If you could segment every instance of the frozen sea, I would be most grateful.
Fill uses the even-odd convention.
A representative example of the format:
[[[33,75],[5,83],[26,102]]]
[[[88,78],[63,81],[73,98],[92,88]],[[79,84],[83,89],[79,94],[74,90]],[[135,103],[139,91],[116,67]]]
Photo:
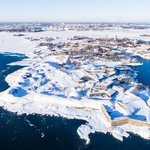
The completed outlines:
[[[77,128],[85,121],[79,120],[69,120],[61,118],[45,116],[37,115],[24,115],[18,116],[10,112],[6,111],[2,108],[0,108],[0,149],[10,150],[70,150],[127,150],[146,150],[150,149],[150,142],[134,135],[133,135],[121,142],[113,138],[111,135],[107,134],[107,135],[99,133],[90,135],[91,140],[90,144],[86,145],[84,141],[80,139],[76,132]],[[8,64],[25,58],[25,56],[17,54],[6,53],[4,54],[0,54],[0,91],[3,91],[9,87],[5,80],[4,80],[7,75],[22,67],[17,66],[9,66]],[[135,67],[139,72],[138,78],[139,82],[142,82],[143,84],[150,85],[150,61],[141,60],[145,64],[140,67]]]

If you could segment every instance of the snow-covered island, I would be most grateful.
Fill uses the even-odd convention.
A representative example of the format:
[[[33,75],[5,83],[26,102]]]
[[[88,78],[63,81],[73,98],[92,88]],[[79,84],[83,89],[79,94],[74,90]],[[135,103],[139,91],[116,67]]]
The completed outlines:
[[[101,38],[82,36],[71,36],[73,37],[63,38],[45,37],[45,39],[36,40],[37,47],[33,52],[26,54],[28,58],[20,62],[13,63],[27,66],[7,76],[6,80],[10,86],[10,88],[0,94],[0,106],[9,111],[19,114],[38,114],[62,117],[70,119],[77,119],[86,121],[77,130],[78,135],[88,143],[90,142],[89,136],[91,133],[100,132],[112,134],[116,138],[122,141],[124,137],[129,137],[130,133],[136,134],[146,139],[150,139],[150,89],[137,81],[137,73],[132,68],[132,66],[138,66],[143,64],[137,60],[136,56],[140,56],[146,59],[150,58],[149,44],[147,41],[143,41],[132,39],[105,38]],[[21,37],[31,42],[35,42],[35,39],[27,37]]]

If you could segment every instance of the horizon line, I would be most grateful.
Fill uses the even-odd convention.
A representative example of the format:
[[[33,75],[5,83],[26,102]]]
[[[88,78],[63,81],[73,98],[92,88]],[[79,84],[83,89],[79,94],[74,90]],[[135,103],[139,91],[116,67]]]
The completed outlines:
[[[112,23],[117,24],[150,24],[150,22],[138,21],[0,21],[0,23],[84,23],[82,24],[86,23],[89,24],[87,23],[101,24],[99,23],[103,24],[101,23],[108,24],[114,24]]]

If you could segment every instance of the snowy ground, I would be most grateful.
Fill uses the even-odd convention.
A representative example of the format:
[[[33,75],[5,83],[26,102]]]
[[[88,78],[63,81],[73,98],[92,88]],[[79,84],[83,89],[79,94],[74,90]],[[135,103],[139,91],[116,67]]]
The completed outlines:
[[[2,93],[0,93],[0,106],[9,111],[15,112],[19,114],[34,114],[34,113],[46,115],[59,116],[64,117],[70,119],[78,119],[85,120],[87,123],[80,126],[77,131],[80,137],[85,140],[89,144],[89,134],[99,132],[109,133],[119,140],[123,140],[123,137],[128,137],[130,132],[137,134],[146,139],[149,139],[150,137],[149,127],[137,127],[129,124],[118,126],[111,126],[111,120],[108,119],[103,111],[103,106],[107,107],[106,113],[108,111],[113,119],[118,119],[119,117],[130,118],[130,112],[132,117],[137,120],[139,119],[144,122],[149,122],[149,113],[150,109],[146,103],[149,99],[150,95],[149,91],[139,91],[138,96],[134,93],[134,88],[129,89],[123,94],[118,95],[115,101],[105,100],[91,99],[86,96],[81,97],[79,94],[82,88],[85,88],[86,84],[76,85],[73,80],[72,75],[74,74],[74,70],[62,68],[59,66],[56,60],[51,58],[51,56],[46,58],[45,50],[40,57],[37,53],[37,58],[27,60],[28,67],[22,69],[14,73],[9,75],[6,79],[10,86],[10,88]],[[116,36],[121,37],[140,38],[140,34],[144,34],[150,31],[150,30],[123,30],[117,29],[117,31],[112,30],[110,31],[63,31],[59,32],[49,31],[37,33],[25,33],[25,36],[21,37],[14,37],[13,34],[15,33],[0,33],[0,52],[11,52],[27,54],[39,49],[37,46],[40,41],[32,42],[24,38],[28,37],[38,38],[45,37],[51,37],[55,38],[58,37],[62,40],[66,40],[66,38],[78,35],[93,37],[104,37],[108,35],[110,37],[114,37]],[[109,67],[112,67],[118,65],[118,62],[112,65],[109,61]],[[120,104],[124,105],[125,109],[121,108]],[[68,66],[70,68],[72,68],[72,65]],[[96,64],[101,63],[101,60]]]
[[[13,36],[13,35],[18,33],[0,32],[0,52],[6,52],[19,53],[26,54],[33,51],[38,48],[36,46],[38,45],[39,41],[30,42],[30,41],[25,39],[25,38],[30,37],[36,38],[45,37],[50,37],[55,38],[59,37],[59,38],[64,40],[67,38],[75,36],[83,36],[99,38],[105,37],[109,38],[113,37],[114,39],[117,35],[118,38],[128,38],[137,39],[141,39],[141,37],[140,35],[146,34],[150,32],[150,29],[141,30],[125,29],[115,28],[114,30],[110,30],[94,31],[48,31],[44,32],[28,33],[23,33],[26,35],[21,37]],[[142,37],[143,40],[150,40],[150,37]]]

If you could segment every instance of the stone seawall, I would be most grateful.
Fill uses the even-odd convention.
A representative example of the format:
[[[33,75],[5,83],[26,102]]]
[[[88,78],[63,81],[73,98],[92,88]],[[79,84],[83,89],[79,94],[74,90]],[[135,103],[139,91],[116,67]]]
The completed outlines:
[[[146,122],[133,119],[120,118],[122,119],[113,120],[111,121],[111,125],[114,126],[119,126],[127,124],[129,124],[133,126],[142,127],[150,127],[150,123]]]
[[[150,122],[143,121],[127,118],[121,118],[114,120],[112,120],[106,109],[104,105],[103,106],[102,104],[101,109],[106,119],[110,124],[112,126],[119,126],[128,124],[133,126],[142,127],[149,127],[150,129]]]

